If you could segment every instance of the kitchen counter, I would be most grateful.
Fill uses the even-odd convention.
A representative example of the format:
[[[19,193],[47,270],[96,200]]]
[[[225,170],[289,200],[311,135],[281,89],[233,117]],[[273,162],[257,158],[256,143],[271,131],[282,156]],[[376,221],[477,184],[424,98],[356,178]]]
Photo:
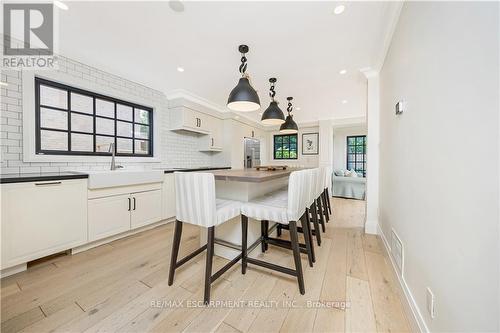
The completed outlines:
[[[29,182],[46,181],[55,181],[75,179],[83,179],[88,178],[88,174],[84,173],[76,172],[52,172],[48,173],[26,173],[8,174],[4,174],[0,175],[0,184],[13,183]]]
[[[75,179],[85,179],[89,177],[88,173],[84,172],[78,172],[70,171],[68,172],[58,172],[36,173],[27,173],[5,174],[0,174],[0,184],[13,183],[29,182],[44,181],[55,181]],[[231,169],[231,167],[204,167],[200,168],[180,168],[162,169],[165,174],[172,173],[176,171],[186,172],[201,171],[220,170],[224,170]]]
[[[164,173],[172,173],[177,171],[180,172],[194,172],[201,171],[220,170],[224,170],[231,169],[231,167],[203,167],[199,168],[179,168],[163,169],[164,171]]]
[[[277,170],[273,171],[265,171],[263,170],[259,171],[255,169],[233,169],[229,170],[223,170],[211,172],[214,174],[216,180],[232,181],[241,182],[260,183],[282,178],[288,177],[291,172],[298,170],[298,169]]]

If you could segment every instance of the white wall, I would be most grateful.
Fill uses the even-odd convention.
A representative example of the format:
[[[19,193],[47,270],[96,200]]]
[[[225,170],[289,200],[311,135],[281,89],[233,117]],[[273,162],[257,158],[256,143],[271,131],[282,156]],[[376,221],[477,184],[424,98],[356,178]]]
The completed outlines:
[[[367,135],[366,126],[353,126],[351,127],[346,127],[334,128],[333,133],[333,169],[346,169],[347,147],[347,136],[362,135]]]
[[[495,2],[406,2],[404,6],[386,59],[381,72],[380,167],[380,227],[388,240],[393,227],[405,245],[404,279],[429,329],[435,332],[470,331],[499,331],[499,265],[500,261],[499,238],[499,49],[499,4]],[[426,309],[426,287],[430,287],[436,296],[437,318],[431,319]],[[401,97],[407,101],[407,111],[399,117],[394,115],[394,105]]]
[[[319,133],[319,127],[315,126],[311,127],[300,127],[300,124],[297,138],[298,140],[298,158],[294,159],[278,160],[274,159],[274,151],[273,147],[274,143],[274,135],[280,135],[279,131],[273,131],[268,133],[268,157],[271,165],[277,165],[301,166],[308,167],[317,167],[319,162],[319,155],[302,155],[302,134],[313,133]]]

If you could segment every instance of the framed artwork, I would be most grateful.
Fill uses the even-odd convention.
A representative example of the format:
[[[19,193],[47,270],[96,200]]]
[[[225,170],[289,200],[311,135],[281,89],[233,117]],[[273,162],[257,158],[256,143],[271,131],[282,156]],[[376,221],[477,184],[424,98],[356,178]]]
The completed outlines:
[[[306,133],[302,134],[302,155],[318,155],[319,153],[319,133]]]

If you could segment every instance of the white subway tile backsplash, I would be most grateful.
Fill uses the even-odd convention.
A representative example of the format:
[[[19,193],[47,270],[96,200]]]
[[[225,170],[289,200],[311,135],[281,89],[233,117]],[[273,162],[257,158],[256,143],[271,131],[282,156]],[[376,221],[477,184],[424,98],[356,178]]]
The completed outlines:
[[[157,148],[160,162],[152,163],[118,163],[128,168],[143,168],[200,167],[212,165],[212,155],[199,152],[199,137],[195,135],[181,134],[169,130],[170,118],[168,114],[168,101],[164,93],[75,61],[65,57],[58,56],[58,71],[66,73],[75,79],[93,83],[95,87],[95,92],[99,92],[100,87],[110,87],[119,93],[129,95],[132,102],[136,96],[142,99],[151,100],[151,104],[160,105],[156,125],[160,132],[159,137],[160,143]],[[21,71],[1,70],[1,80],[10,84],[6,87],[2,87],[1,107],[0,111],[1,119],[0,135],[1,157],[1,173],[36,172],[45,171],[49,172],[66,171],[105,170],[109,168],[109,162],[104,163],[86,162],[69,163],[63,162],[22,162],[22,80]]]

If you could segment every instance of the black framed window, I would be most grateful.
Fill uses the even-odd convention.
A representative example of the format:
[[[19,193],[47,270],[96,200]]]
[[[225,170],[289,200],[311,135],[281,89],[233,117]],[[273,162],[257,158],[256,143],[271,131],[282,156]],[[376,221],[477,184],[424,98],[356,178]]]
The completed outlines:
[[[297,159],[298,155],[297,142],[297,134],[293,134],[289,135],[274,135],[274,159]]]
[[[356,172],[364,177],[366,176],[366,134],[361,136],[347,136],[347,170],[352,170],[353,168]]]
[[[111,143],[115,144],[117,156],[153,157],[153,109],[77,88],[35,77],[35,89],[36,143],[36,153],[51,155],[110,155],[109,148]]]

